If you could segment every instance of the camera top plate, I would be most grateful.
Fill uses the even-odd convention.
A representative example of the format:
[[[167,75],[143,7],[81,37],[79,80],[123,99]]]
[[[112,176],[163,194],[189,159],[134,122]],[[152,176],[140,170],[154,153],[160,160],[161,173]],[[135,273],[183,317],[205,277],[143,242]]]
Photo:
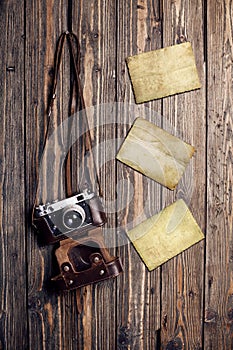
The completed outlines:
[[[71,206],[76,205],[81,202],[92,199],[95,195],[95,194],[88,189],[87,189],[80,193],[68,198],[66,198],[60,201],[55,201],[51,203],[41,204],[43,205],[38,205],[35,209],[35,217],[42,217],[53,213],[59,210],[61,210],[67,207]]]

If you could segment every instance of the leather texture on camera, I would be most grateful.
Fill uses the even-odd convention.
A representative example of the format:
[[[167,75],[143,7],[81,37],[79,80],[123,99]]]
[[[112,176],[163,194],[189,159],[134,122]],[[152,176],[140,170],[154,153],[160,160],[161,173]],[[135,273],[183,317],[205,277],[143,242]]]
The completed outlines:
[[[101,228],[94,228],[96,229],[88,233],[84,238],[78,241],[68,239],[60,243],[60,247],[56,250],[55,254],[57,259],[60,270],[60,274],[52,279],[52,283],[56,289],[65,290],[70,290],[82,287],[83,286],[98,282],[115,277],[123,271],[120,258],[112,256],[104,246],[103,236]],[[75,248],[87,246],[82,251],[83,256],[80,257],[80,252],[77,248],[77,262],[88,260],[89,264],[85,267],[80,269],[77,263],[75,265],[74,256],[70,253],[76,249]]]
[[[75,289],[91,284],[103,281],[107,279],[113,278],[119,275],[123,271],[121,262],[120,258],[116,258],[108,263],[104,262],[95,265],[93,264],[91,268],[87,270],[80,272],[64,272],[58,276],[53,278],[52,281],[56,289],[63,290],[70,290]],[[101,271],[105,271],[103,275],[100,275]],[[72,285],[69,281],[73,281]]]
[[[47,245],[54,244],[68,238],[79,239],[79,237],[84,235],[88,229],[90,232],[91,230],[96,228],[96,226],[103,226],[106,222],[106,216],[104,212],[98,212],[98,208],[93,208],[92,215],[93,223],[88,226],[80,227],[75,231],[75,230],[67,234],[60,234],[59,236],[55,236],[50,225],[49,224],[46,218],[42,217],[43,218],[34,218],[34,225],[38,233],[38,237],[41,244],[42,245]]]

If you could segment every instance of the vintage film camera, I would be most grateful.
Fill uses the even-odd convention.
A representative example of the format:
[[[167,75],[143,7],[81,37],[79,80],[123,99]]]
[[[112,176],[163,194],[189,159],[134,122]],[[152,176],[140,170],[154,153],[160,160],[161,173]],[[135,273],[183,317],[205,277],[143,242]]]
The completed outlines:
[[[85,231],[90,230],[95,227],[99,227],[105,224],[106,218],[100,199],[92,192],[87,188],[83,192],[68,198],[43,205],[35,206],[34,223],[38,230],[41,241],[47,244],[55,243],[69,237],[75,238],[76,236]]]
[[[100,227],[106,223],[106,217],[100,199],[90,190],[87,189],[82,192],[63,200],[36,206],[34,214],[34,225],[36,226],[40,240],[45,244],[53,244],[60,241],[60,247],[56,249],[55,253],[60,270],[60,274],[51,280],[56,289],[65,290],[73,289],[114,277],[123,271],[120,259],[111,255],[104,246],[103,234]]]
[[[111,278],[116,276],[123,271],[120,259],[111,255],[105,247],[103,236],[102,227],[106,221],[106,217],[99,197],[87,187],[88,180],[82,178],[82,183],[85,184],[81,192],[59,201],[38,205],[38,190],[33,209],[33,223],[38,232],[39,239],[42,244],[52,244],[59,243],[60,245],[55,251],[55,255],[59,266],[60,272],[52,281],[56,289],[67,290],[78,288],[89,284]],[[80,48],[78,42],[78,38],[72,33],[67,31],[62,33],[58,41],[55,57],[54,78],[51,99],[48,111],[48,117],[50,118],[56,93],[57,80],[65,41],[67,40],[69,45],[71,57],[71,61],[73,61],[75,79],[80,105],[78,109],[85,110],[85,106],[79,74],[80,70],[80,59],[76,59],[80,56]],[[87,135],[84,141],[84,147],[91,153],[91,140],[87,141],[91,137]],[[84,122],[88,125],[86,117],[84,112]],[[43,148],[46,148],[46,140]],[[93,160],[92,168],[95,168]],[[75,53],[77,50],[77,58]]]

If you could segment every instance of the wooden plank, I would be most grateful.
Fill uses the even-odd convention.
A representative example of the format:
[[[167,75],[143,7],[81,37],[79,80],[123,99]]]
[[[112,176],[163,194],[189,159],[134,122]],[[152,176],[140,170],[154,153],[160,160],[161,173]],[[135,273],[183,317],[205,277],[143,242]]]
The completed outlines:
[[[232,182],[233,178],[232,137],[233,126],[232,121],[232,61],[233,57],[232,40],[232,1],[207,1],[207,54],[208,73],[207,77],[208,87],[208,109],[207,113],[208,127],[207,162],[207,169],[208,179],[207,186],[208,190],[207,215],[207,240],[206,253],[205,310],[204,349],[231,349],[233,345],[232,329],[233,315],[233,304],[232,239]]]
[[[1,140],[0,149],[0,249],[1,262],[0,273],[1,284],[0,313],[0,349],[17,349],[20,343],[20,349],[28,349],[27,328],[27,295],[26,291],[27,279],[27,272],[25,252],[26,247],[25,242],[25,207],[24,198],[25,194],[24,173],[24,83],[24,3],[12,1],[1,1],[1,19],[0,23],[1,35],[1,57],[0,68],[1,76],[0,91],[1,121],[0,136]]]
[[[45,112],[52,75],[53,58],[56,41],[60,33],[67,28],[66,21],[68,16],[66,4],[51,4],[45,1],[26,2],[26,140],[26,163],[24,168],[24,104],[23,89],[24,83],[23,4],[2,1],[1,8],[2,58],[1,63],[1,91],[2,121],[0,155],[1,161],[1,201],[0,208],[1,236],[0,253],[3,261],[0,272],[3,277],[0,320],[0,349],[28,348],[61,349],[93,348],[110,349],[147,349],[159,347],[160,307],[160,269],[149,274],[132,246],[126,245],[119,248],[119,253],[123,258],[126,272],[116,281],[111,281],[92,287],[83,288],[80,294],[74,291],[63,295],[48,292],[46,283],[54,271],[52,259],[52,248],[39,248],[29,219],[34,197],[47,118]],[[208,138],[208,219],[206,260],[204,349],[228,349],[232,347],[232,221],[231,200],[232,174],[232,155],[231,80],[232,40],[230,0],[219,2],[208,2]],[[99,1],[82,2],[73,4],[73,25],[75,33],[81,33],[82,57],[82,78],[87,105],[114,101],[116,82],[118,101],[134,102],[132,91],[125,64],[125,56],[161,47],[160,16],[159,1],[119,2],[116,9],[114,3],[106,0],[104,4]],[[200,349],[202,345],[203,287],[203,244],[201,243],[162,267],[162,348]],[[204,230],[205,165],[205,85],[202,90],[165,99],[163,105],[164,120],[162,126],[196,147],[197,152],[176,193],[186,200],[199,224]],[[133,201],[121,212],[117,213],[118,225],[118,236],[122,237],[121,227],[144,211],[145,217],[155,213],[174,200],[168,190],[163,190],[163,206],[159,185],[155,185],[122,165],[117,164],[117,173],[113,161],[107,164],[107,154],[98,148],[97,153],[97,163],[103,162],[105,166],[99,172],[103,193],[107,200],[114,199],[117,186],[109,180],[117,177],[118,181],[126,177],[137,190]],[[165,47],[188,39],[192,42],[202,83],[204,79],[202,18],[203,6],[199,0],[194,4],[187,0],[164,2],[163,43]],[[108,138],[124,137],[129,129],[130,118],[126,108],[118,120],[124,126],[116,128],[106,126],[92,131],[93,146]],[[69,69],[63,65],[62,69],[65,79],[59,83],[55,125],[66,115],[68,104]],[[15,198],[24,198],[24,169],[26,175],[26,198],[29,287],[29,345],[28,342],[25,287],[26,279],[24,228],[24,205],[23,200],[16,204]],[[149,107],[161,112],[161,102],[157,101],[138,108],[138,117]],[[117,204],[124,204],[130,192],[129,184]],[[118,46],[115,53],[115,14],[117,14]],[[116,225],[116,218],[110,214],[108,225],[113,229]],[[144,204],[149,197],[150,211],[145,211]],[[116,148],[112,148],[111,155],[114,159]],[[90,113],[91,125],[94,121],[94,114]],[[116,51],[119,55],[115,72]],[[149,115],[153,123],[153,113],[149,111]],[[9,67],[15,66],[15,70],[5,70]],[[108,120],[109,115],[105,114],[103,119]]]
[[[115,97],[115,63],[116,51],[115,44],[116,40],[115,27],[116,26],[115,17],[116,10],[114,1],[105,0],[103,1],[91,1],[73,2],[72,21],[73,31],[78,34],[80,40],[81,50],[81,79],[83,86],[84,98],[87,110],[87,115],[91,133],[92,141],[92,146],[95,151],[95,161],[103,197],[106,202],[114,200],[116,188],[115,185],[115,176],[114,158],[116,153],[115,138],[115,129],[113,125],[104,125],[109,122],[109,113],[112,108],[108,107],[101,109],[99,105],[105,103],[114,103]],[[116,349],[116,311],[116,280],[112,280],[92,286],[88,286],[81,289],[79,308],[80,312],[79,316],[80,320],[79,332],[82,334],[82,340],[79,348],[88,349]],[[110,253],[115,254],[115,213],[111,214],[108,210],[108,206],[105,206],[108,221],[105,225],[105,242],[107,246],[111,248]],[[72,160],[73,168],[73,176],[76,177],[76,169],[81,166],[78,161],[75,165],[75,159],[79,148],[78,143],[73,148]],[[110,140],[111,148],[107,146],[107,140]],[[96,106],[96,114],[93,111],[92,105]],[[110,235],[109,229],[114,233]],[[95,183],[93,187],[97,187]]]
[[[174,196],[163,190],[163,200],[164,206],[173,202],[175,198],[181,198],[185,200],[202,230],[205,228],[205,138],[205,98],[204,41],[202,16],[203,12],[203,2],[199,0],[195,2],[187,0],[163,2],[163,43],[164,47],[187,41],[191,42],[193,48],[199,75],[202,86],[201,90],[178,95],[174,97],[170,97],[163,100],[163,116],[169,121],[171,132],[194,146],[197,151],[180,183]],[[201,242],[167,263],[162,268],[162,326],[161,343],[163,348],[198,349],[202,348],[202,340],[203,290],[204,242]],[[163,128],[167,128],[165,118]]]
[[[125,180],[124,189],[118,195],[118,207],[124,208],[117,213],[119,237],[119,254],[124,260],[124,274],[118,279],[117,300],[117,316],[118,336],[117,341],[118,349],[156,349],[159,344],[160,312],[160,268],[149,273],[132,245],[124,239],[124,228],[130,223],[134,222],[142,215],[144,219],[159,211],[161,207],[160,185],[154,183],[121,163],[117,161],[117,182]],[[148,103],[137,109],[135,105],[130,107],[127,103],[134,104],[134,98],[125,60],[129,56],[146,51],[161,48],[161,14],[160,1],[144,1],[119,1],[117,9],[118,20],[117,25],[118,34],[117,41],[117,100],[123,104],[122,111],[117,117],[118,122],[123,126],[118,125],[117,134],[118,138],[124,138],[129,130],[130,126],[135,118],[140,116],[156,122],[160,127],[160,118],[154,118],[155,112],[161,113],[161,105],[160,101]],[[133,199],[130,198],[131,188],[135,189]]]
[[[49,98],[51,94],[51,89],[53,76],[54,56],[57,41],[60,34],[67,29],[66,21],[68,16],[66,4],[34,0],[36,1],[26,1],[26,57],[25,62],[26,68],[26,106],[27,110],[26,127],[26,172],[27,176],[26,181],[27,190],[26,201],[26,211],[29,216],[35,199],[37,183],[39,179],[40,161],[42,157],[44,138],[47,127],[47,111]],[[56,272],[53,247],[40,247],[29,219],[27,232],[28,238],[28,282],[29,348],[50,349],[72,348],[72,344],[77,342],[76,327],[71,328],[68,333],[64,320],[67,316],[72,319],[77,313],[77,305],[72,302],[73,294],[63,295],[49,290],[49,280]],[[68,109],[70,81],[68,51],[63,58],[66,64],[62,64],[60,78],[58,83],[57,96],[52,117],[52,131],[67,115]],[[44,199],[51,199],[62,198],[63,194],[58,185],[59,176],[52,182],[52,187]]]

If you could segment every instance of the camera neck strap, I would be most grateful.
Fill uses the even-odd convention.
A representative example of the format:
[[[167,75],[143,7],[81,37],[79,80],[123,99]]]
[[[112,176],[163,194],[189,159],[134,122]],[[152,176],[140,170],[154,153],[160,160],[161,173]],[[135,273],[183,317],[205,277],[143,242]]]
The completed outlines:
[[[80,116],[78,113],[78,117],[83,116],[80,120],[82,124],[86,124],[81,126],[86,133],[82,135],[83,149],[83,154],[89,154],[88,163],[90,169],[86,169],[82,172],[82,176],[80,182],[76,187],[78,192],[87,187],[91,188],[94,187],[98,187],[98,192],[101,193],[99,181],[93,156],[91,139],[85,107],[82,86],[80,78],[80,45],[77,37],[73,32],[66,31],[60,35],[57,44],[54,63],[54,75],[52,87],[52,93],[49,104],[48,109],[47,130],[46,128],[43,150],[43,158],[46,149],[51,121],[51,116],[53,111],[60,68],[66,40],[68,43],[71,61],[74,69],[74,79],[72,88],[71,105],[71,114],[77,112],[77,99],[78,101],[78,111],[81,111]],[[51,171],[49,175],[49,162],[40,171],[33,212],[36,205],[40,204],[45,201],[46,195],[44,192],[52,191],[52,188],[46,188],[46,177],[51,175]],[[63,152],[62,147],[58,141],[56,148],[62,148],[54,151],[55,157],[55,162],[57,162],[58,175],[54,170],[52,171],[57,178],[63,178],[61,171],[62,171],[60,161],[56,159],[56,155]],[[68,197],[72,195],[71,177],[69,165],[66,168],[66,194]],[[48,195],[47,203],[51,199]],[[72,121],[69,125],[72,126]],[[67,160],[67,155],[65,155],[65,156]],[[53,198],[55,201],[57,198]]]
[[[50,118],[53,108],[54,100],[56,97],[56,91],[58,79],[59,72],[62,59],[62,56],[65,44],[65,42],[66,38],[69,45],[71,60],[72,60],[75,74],[75,79],[77,84],[80,101],[82,111],[83,110],[85,109],[85,105],[83,95],[81,83],[79,73],[80,75],[80,47],[77,36],[73,33],[68,31],[63,33],[62,33],[58,40],[56,52],[55,56],[54,77],[52,91],[52,98],[51,98],[48,111],[50,112],[48,114]],[[77,53],[77,59],[75,56],[75,47],[76,45]]]
[[[50,244],[59,243],[59,247],[55,251],[56,258],[60,269],[60,274],[53,278],[51,282],[56,289],[67,290],[79,288],[83,286],[115,277],[122,272],[122,266],[119,258],[111,255],[105,247],[102,226],[107,221],[100,202],[92,191],[94,186],[100,190],[95,164],[92,152],[91,141],[81,83],[79,75],[80,71],[80,49],[77,37],[73,33],[65,32],[59,38],[55,55],[54,76],[52,88],[52,96],[48,108],[48,120],[43,149],[43,153],[35,202],[32,215],[32,221],[39,232],[44,244]],[[84,189],[91,195],[88,199],[87,225],[76,227],[70,231],[57,235],[57,231],[60,221],[55,221],[50,226],[50,216],[54,211],[54,206],[59,217],[62,208],[60,199],[56,204],[53,197],[52,204],[49,198],[56,195],[53,189],[59,186],[59,178],[63,178],[61,170],[64,159],[69,160],[66,164],[66,196],[72,196],[72,185],[79,188],[78,192],[83,192],[78,194],[80,202],[83,201]],[[74,79],[72,89],[71,114],[74,114],[79,106],[77,117],[78,123],[74,123],[72,117],[67,118],[69,127],[65,129],[59,127],[55,129],[56,138],[50,143],[49,130],[56,92],[63,51],[67,40],[74,69]],[[75,131],[75,135],[81,135],[77,140],[78,150],[74,160],[82,162],[81,174],[77,174],[76,164],[71,164],[74,168],[73,172],[77,175],[78,187],[72,181],[70,165],[72,156],[69,151],[72,140],[67,142],[64,136],[70,137],[71,131]],[[35,215],[38,204],[42,204],[45,216]],[[70,198],[65,198],[66,207]],[[81,210],[87,203],[83,203]],[[49,175],[51,180],[46,181]],[[74,227],[67,225],[68,229]],[[80,130],[75,129],[75,124]],[[64,154],[68,149],[68,155]],[[68,221],[70,211],[68,209]],[[80,298],[80,294],[76,295]]]

